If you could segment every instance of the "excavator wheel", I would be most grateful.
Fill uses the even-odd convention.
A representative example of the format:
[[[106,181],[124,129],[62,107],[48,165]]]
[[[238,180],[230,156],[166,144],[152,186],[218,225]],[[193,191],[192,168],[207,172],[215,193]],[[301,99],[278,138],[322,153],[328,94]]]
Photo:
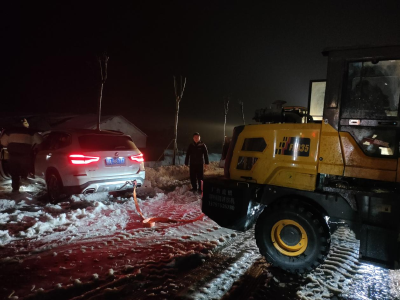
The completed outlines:
[[[311,271],[321,264],[325,260],[330,248],[330,229],[323,215],[308,204],[295,199],[284,199],[268,206],[266,208],[257,220],[255,231],[256,241],[261,254],[273,265],[291,273],[303,274]]]

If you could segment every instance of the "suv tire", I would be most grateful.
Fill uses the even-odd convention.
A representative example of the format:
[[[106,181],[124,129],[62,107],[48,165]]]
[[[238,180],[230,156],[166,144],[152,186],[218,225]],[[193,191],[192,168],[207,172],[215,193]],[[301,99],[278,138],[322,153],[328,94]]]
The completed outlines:
[[[48,196],[51,203],[55,203],[59,200],[60,200],[63,194],[63,184],[60,176],[57,170],[51,170],[47,172],[46,177],[46,181]]]

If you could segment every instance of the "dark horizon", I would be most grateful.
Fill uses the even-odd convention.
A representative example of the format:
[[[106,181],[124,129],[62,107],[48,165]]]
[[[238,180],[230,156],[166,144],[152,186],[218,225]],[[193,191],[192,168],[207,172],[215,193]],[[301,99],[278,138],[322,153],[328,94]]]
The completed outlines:
[[[312,5],[291,1],[285,2],[286,5],[273,5],[260,1],[249,3],[239,0],[195,3],[177,1],[155,4],[117,4],[90,6],[86,4],[69,4],[5,3],[1,18],[2,54],[2,114],[21,112],[40,113],[96,113],[100,81],[100,74],[96,54],[106,51],[109,55],[108,78],[104,86],[102,115],[122,114],[146,133],[161,131],[173,127],[175,106],[173,76],[187,76],[187,84],[180,107],[179,143],[184,146],[190,141],[192,132],[199,131],[207,144],[223,144],[223,97],[231,98],[227,129],[231,131],[233,126],[243,124],[238,101],[244,101],[246,123],[252,123],[254,109],[268,107],[274,100],[284,100],[289,105],[307,106],[309,81],[326,78],[326,59],[320,52],[327,47],[388,44],[400,44],[400,38],[398,34],[400,3],[396,1],[337,1]]]

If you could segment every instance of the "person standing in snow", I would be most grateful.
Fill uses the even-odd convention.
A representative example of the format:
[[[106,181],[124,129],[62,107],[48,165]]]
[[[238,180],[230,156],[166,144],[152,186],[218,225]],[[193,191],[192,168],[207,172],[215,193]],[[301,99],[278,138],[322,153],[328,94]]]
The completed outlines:
[[[1,137],[1,145],[7,148],[9,155],[8,163],[12,180],[12,187],[13,191],[19,191],[20,185],[20,177],[26,178],[33,164],[31,151],[33,146],[42,142],[42,137],[37,133],[29,128],[29,124],[25,118],[20,121],[19,126],[4,131]]]
[[[193,135],[193,142],[189,146],[186,154],[185,163],[186,167],[190,164],[190,178],[192,187],[192,191],[201,191],[201,181],[203,180],[204,172],[204,163],[206,166],[209,164],[208,151],[206,146],[201,140],[200,134],[196,131]]]

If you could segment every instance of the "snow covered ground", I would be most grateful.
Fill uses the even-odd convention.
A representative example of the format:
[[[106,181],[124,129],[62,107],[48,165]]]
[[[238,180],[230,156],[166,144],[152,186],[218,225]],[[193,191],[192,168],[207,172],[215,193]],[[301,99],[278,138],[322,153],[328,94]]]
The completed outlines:
[[[20,193],[12,193],[9,181],[3,182],[0,186],[0,246],[4,246],[10,243],[29,238],[33,242],[42,242],[49,243],[53,241],[62,242],[73,237],[73,239],[88,238],[98,235],[104,235],[111,234],[117,230],[123,230],[131,221],[131,211],[136,212],[131,191],[119,196],[106,193],[100,193],[85,195],[74,195],[57,204],[51,204],[46,201],[44,181],[39,180],[26,180],[20,189]],[[148,182],[145,187],[138,189],[138,198],[144,214],[148,216],[164,216],[165,210],[179,201],[184,203],[186,211],[181,211],[184,216],[193,211],[199,214],[199,195],[188,192],[189,174],[188,168],[184,166],[168,166],[154,169],[147,167],[146,178]],[[222,173],[219,169],[213,164],[206,173],[206,175]],[[164,190],[173,190],[178,187],[174,193],[165,194]]]
[[[49,292],[57,288],[67,289],[74,286],[122,274],[137,272],[145,265],[162,261],[173,264],[175,256],[182,257],[195,254],[206,255],[234,232],[221,228],[208,218],[203,216],[199,221],[185,224],[177,223],[156,223],[155,227],[149,228],[143,225],[142,220],[136,210],[131,193],[116,195],[101,193],[86,195],[74,195],[56,204],[46,203],[44,183],[40,180],[32,180],[23,184],[20,193],[12,193],[8,183],[4,182],[0,189],[0,263],[2,272],[0,274],[0,297],[24,297],[31,294]],[[147,217],[162,217],[189,220],[199,217],[202,213],[200,207],[201,195],[189,192],[188,175],[188,168],[184,166],[154,168],[147,168],[147,179],[151,184],[138,190],[138,200],[143,214]],[[214,166],[206,174],[214,174],[222,172]],[[174,190],[168,193],[161,189]]]

